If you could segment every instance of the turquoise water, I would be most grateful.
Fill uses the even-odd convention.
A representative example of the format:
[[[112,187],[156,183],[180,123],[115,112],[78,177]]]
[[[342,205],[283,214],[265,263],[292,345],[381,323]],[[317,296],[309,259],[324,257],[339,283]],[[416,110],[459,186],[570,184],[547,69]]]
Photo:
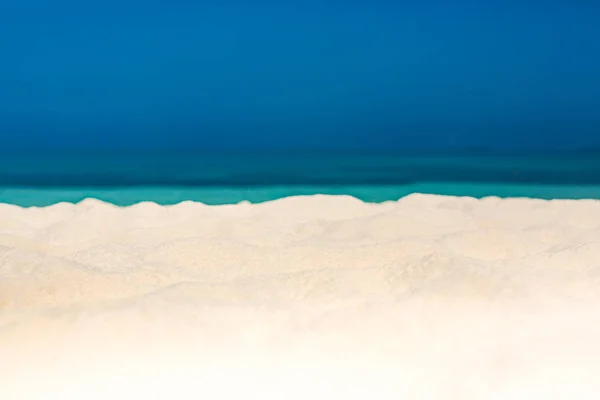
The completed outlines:
[[[462,196],[483,197],[487,196],[579,199],[584,198],[600,199],[600,154],[550,155],[462,155],[326,154],[297,155],[291,154],[183,154],[119,154],[5,155],[0,160],[0,202],[29,206],[43,206],[61,202],[77,202],[89,197],[120,205],[128,205],[143,201],[172,204],[187,200],[199,201],[208,204],[228,204],[242,201],[261,202],[294,195],[325,194],[346,194],[371,202],[393,201],[414,192]]]
[[[333,187],[321,186],[315,187],[293,186],[241,188],[189,188],[171,187],[127,188],[42,188],[8,188],[0,189],[0,202],[28,206],[43,206],[63,202],[75,203],[89,197],[98,199],[118,205],[130,205],[142,201],[151,201],[161,204],[175,204],[185,200],[199,201],[208,204],[232,204],[245,200],[256,203],[294,195],[325,194],[345,194],[354,196],[368,202],[380,202],[398,199],[414,192],[449,195],[480,197],[490,196],[509,197],[527,197],[547,199],[565,198],[570,199],[579,199],[583,198],[600,199],[600,186],[520,185],[478,184],[416,184],[414,185],[382,186],[340,186]]]

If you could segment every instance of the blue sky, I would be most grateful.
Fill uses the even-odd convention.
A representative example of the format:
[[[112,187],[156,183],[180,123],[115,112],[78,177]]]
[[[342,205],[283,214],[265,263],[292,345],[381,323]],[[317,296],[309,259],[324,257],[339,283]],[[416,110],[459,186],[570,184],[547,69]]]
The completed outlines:
[[[443,1],[400,2],[394,1],[210,2],[135,0],[85,2],[70,0],[0,0],[0,148],[196,148],[200,149],[339,148],[387,149],[485,147],[504,149],[555,149],[600,146],[600,6],[594,2],[574,1],[520,2]]]

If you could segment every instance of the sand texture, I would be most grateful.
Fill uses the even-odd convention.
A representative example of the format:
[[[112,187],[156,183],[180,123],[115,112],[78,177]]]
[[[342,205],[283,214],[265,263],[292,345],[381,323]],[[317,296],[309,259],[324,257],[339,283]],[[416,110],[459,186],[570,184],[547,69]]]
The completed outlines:
[[[247,399],[600,399],[600,200],[548,201],[528,199],[462,198],[414,194],[395,202],[368,204],[346,196],[292,197],[266,203],[211,206],[188,202],[168,207],[146,202],[123,208],[93,200],[34,209],[0,204],[0,399]]]

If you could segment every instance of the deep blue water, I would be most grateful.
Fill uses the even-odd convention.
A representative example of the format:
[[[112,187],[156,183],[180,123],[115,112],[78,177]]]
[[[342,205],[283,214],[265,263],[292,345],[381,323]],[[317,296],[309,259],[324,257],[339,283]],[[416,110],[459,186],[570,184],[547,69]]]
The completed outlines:
[[[63,201],[76,202],[89,196],[120,205],[127,205],[142,201],[153,201],[163,204],[172,204],[187,200],[200,201],[209,204],[236,203],[243,200],[259,202],[292,195],[321,193],[326,194],[349,194],[367,201],[378,202],[396,199],[415,192],[480,197],[491,196],[507,197],[564,198],[600,198],[600,152],[551,154],[473,154],[311,153],[248,153],[122,153],[0,154],[0,202],[29,206],[41,206]]]

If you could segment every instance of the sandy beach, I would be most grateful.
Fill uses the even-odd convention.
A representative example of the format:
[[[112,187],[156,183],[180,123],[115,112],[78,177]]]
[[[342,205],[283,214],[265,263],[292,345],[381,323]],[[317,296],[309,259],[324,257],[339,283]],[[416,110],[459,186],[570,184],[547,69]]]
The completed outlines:
[[[0,204],[0,399],[161,399],[170,398],[353,399],[584,399],[600,399],[600,203],[595,200],[478,199],[414,194],[398,200],[373,205],[347,196],[317,196],[291,197],[265,203],[213,206],[187,202],[168,207],[146,202],[123,208],[91,199],[75,204],[62,203],[37,209]]]

